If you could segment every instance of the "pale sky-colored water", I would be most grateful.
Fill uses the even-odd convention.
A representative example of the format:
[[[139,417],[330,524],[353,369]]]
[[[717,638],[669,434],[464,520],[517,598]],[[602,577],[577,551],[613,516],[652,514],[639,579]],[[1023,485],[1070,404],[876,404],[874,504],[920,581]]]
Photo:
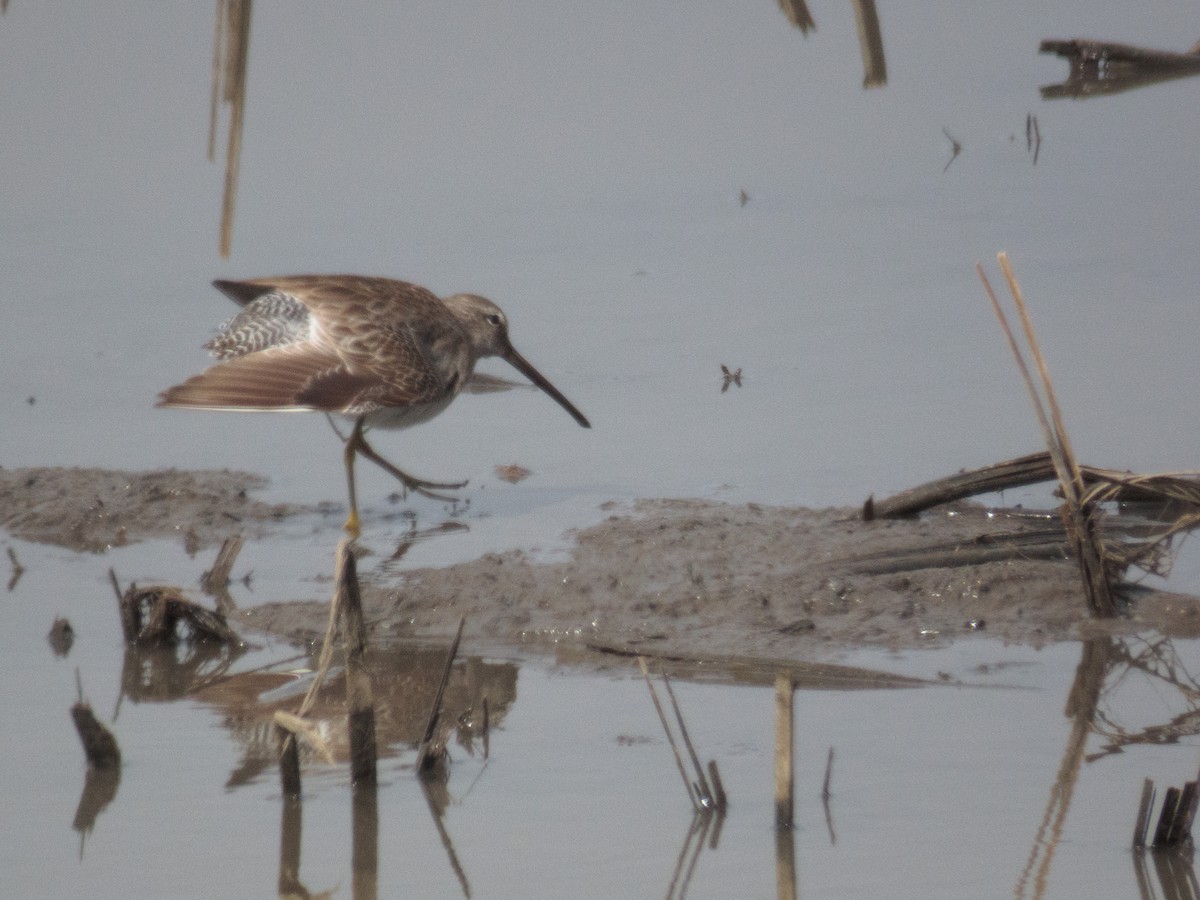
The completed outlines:
[[[357,271],[413,279],[443,294],[467,289],[491,296],[509,311],[515,342],[595,423],[588,434],[536,393],[461,398],[439,421],[379,443],[414,473],[499,488],[490,467],[517,461],[537,474],[518,489],[579,497],[580,512],[599,496],[715,495],[769,502],[843,503],[1038,448],[1040,435],[972,268],[1008,249],[1031,303],[1081,458],[1093,464],[1150,469],[1191,467],[1200,423],[1188,387],[1196,328],[1196,120],[1185,113],[1198,86],[1188,80],[1101,100],[1040,102],[1037,86],[1065,78],[1065,62],[1035,53],[1042,36],[1115,35],[1154,46],[1187,46],[1187,10],[1168,3],[1135,12],[1030,4],[988,14],[944,4],[882,15],[890,84],[866,92],[850,9],[819,10],[817,33],[803,40],[771,3],[559,8],[532,3],[509,8],[259,4],[253,20],[240,191],[231,259],[215,254],[222,168],[204,160],[213,12],[204,5],[45,9],[18,5],[0,22],[4,187],[2,384],[0,455],[4,465],[233,466],[277,477],[279,499],[342,499],[340,457],[319,416],[213,416],[152,410],[154,394],[208,362],[198,346],[231,311],[209,279],[302,271]],[[1037,113],[1044,144],[1036,169],[1024,147],[1025,115]],[[743,368],[746,386],[721,396],[720,364]],[[965,146],[948,173],[945,127]],[[369,474],[367,497],[392,491],[384,475]]]
[[[918,4],[880,9],[889,85],[866,92],[850,5],[812,6],[820,30],[802,39],[770,0],[738,3],[307,4],[258,2],[253,13],[242,168],[231,258],[216,254],[222,166],[205,160],[213,24],[211,4],[37,4],[14,0],[0,23],[0,466],[237,467],[270,475],[272,501],[344,500],[340,450],[320,416],[212,415],[153,410],[156,393],[208,363],[200,345],[233,310],[209,280],[306,271],[352,271],[412,279],[441,293],[482,292],[507,309],[515,345],[593,420],[585,432],[548,399],[527,391],[461,398],[434,423],[377,438],[379,450],[426,478],[471,478],[468,534],[415,547],[406,562],[432,565],[507,546],[556,547],[564,531],[596,520],[603,500],[685,495],[781,503],[844,504],[1040,448],[1040,435],[972,267],[1007,249],[1024,287],[1083,462],[1145,471],[1197,467],[1198,132],[1195,79],[1097,100],[1041,102],[1037,87],[1065,79],[1066,63],[1036,54],[1040,39],[1086,36],[1182,50],[1198,37],[1195,10],[1183,4]],[[4,842],[4,871],[41,854],[56,864],[54,879],[29,876],[28,894],[187,890],[195,882],[158,867],[130,869],[125,847],[160,838],[192,810],[214,808],[212,857],[185,859],[187,876],[223,876],[225,891],[273,889],[277,810],[273,783],[221,794],[234,754],[226,734],[193,708],[141,706],[122,713],[130,760],[117,803],[100,823],[81,865],[69,825],[76,789],[55,791],[78,760],[63,712],[74,696],[74,663],[102,713],[117,689],[119,651],[105,571],[113,563],[124,578],[194,580],[198,564],[173,544],[156,542],[95,559],[21,544],[29,572],[3,613],[5,702],[24,741],[5,794],[27,828]],[[1034,669],[1010,682],[1039,689],[945,699],[945,695],[812,695],[804,759],[817,771],[826,742],[839,744],[839,846],[828,847],[813,803],[820,772],[810,771],[800,848],[802,894],[876,896],[882,884],[940,896],[1008,896],[1031,843],[1069,725],[1060,713],[1078,648],[1018,652]],[[610,764],[619,732],[656,733],[653,718],[622,718],[644,698],[637,683],[574,682],[531,670],[495,766],[450,821],[476,884],[512,897],[513,882],[482,877],[513,861],[533,872],[575,846],[556,878],[593,870],[600,896],[663,894],[687,823],[636,814],[622,798],[594,815],[606,835],[636,826],[633,844],[570,845],[575,810],[603,792],[579,795],[573,766]],[[747,806],[725,835],[726,855],[702,858],[692,897],[773,888],[767,804],[770,693],[685,688],[726,730],[702,733]],[[1142,774],[1178,784],[1195,772],[1187,746],[1118,758],[1081,787],[1072,829],[1119,820],[1119,832],[1077,830],[1056,861],[1059,892],[1133,884],[1124,843]],[[335,515],[243,551],[259,599],[314,597],[341,519]],[[306,870],[314,890],[345,882],[346,790],[326,783],[307,807]],[[407,528],[385,498],[396,486],[363,466],[368,543]],[[658,813],[680,799],[656,743],[630,777]],[[60,610],[85,627],[71,663],[52,660],[40,637]],[[537,795],[513,761],[559,734]],[[951,651],[932,660],[874,662],[967,676],[977,659]],[[413,781],[399,772],[385,825],[412,825]],[[981,818],[954,819],[938,801],[977,789]],[[1044,143],[1036,168],[1023,143],[1026,114],[1037,115]],[[515,487],[497,481],[491,467],[514,462],[535,472]],[[744,386],[721,394],[720,364],[743,368]],[[188,779],[162,766],[198,746]],[[442,520],[441,504],[414,503],[421,525]],[[444,869],[415,889],[456,891]],[[504,809],[519,812],[499,849],[494,837]],[[951,149],[944,127],[964,146],[944,175]],[[398,865],[387,884],[414,887]],[[430,822],[404,839],[430,842]],[[596,734],[573,711],[592,708]],[[915,820],[932,826],[896,843]]]

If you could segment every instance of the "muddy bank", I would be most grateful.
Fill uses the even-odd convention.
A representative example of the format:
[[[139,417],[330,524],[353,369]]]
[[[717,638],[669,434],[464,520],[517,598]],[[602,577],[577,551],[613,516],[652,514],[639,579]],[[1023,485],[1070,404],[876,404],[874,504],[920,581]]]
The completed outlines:
[[[252,538],[267,534],[269,524],[301,511],[299,507],[264,504],[249,495],[267,484],[261,476],[235,471],[183,471],[127,472],[112,470],[73,468],[0,468],[0,525],[21,539],[58,545],[79,551],[96,552],[142,539],[178,535],[194,549],[206,547],[239,530]]]
[[[798,659],[848,646],[920,647],[978,634],[1035,644],[1075,638],[1103,630],[1118,633],[1147,629],[1182,635],[1200,632],[1200,608],[1194,598],[1140,590],[1129,618],[1102,625],[1086,617],[1078,572],[1071,561],[1014,559],[969,566],[928,568],[892,574],[852,574],[849,561],[879,551],[912,549],[955,540],[973,544],[980,534],[1044,527],[1048,516],[997,516],[970,504],[916,520],[861,522],[855,509],[789,509],[688,500],[641,501],[579,534],[569,560],[547,565],[517,550],[446,568],[414,570],[385,582],[371,579],[369,559],[363,563],[366,614],[380,636],[435,636],[451,634],[460,616],[466,616],[470,636],[500,642],[589,644],[667,654],[719,654]],[[325,629],[326,603],[271,604],[246,611],[245,621],[294,638],[313,639]]]
[[[1077,570],[1068,559],[1010,558],[963,566],[941,566],[863,575],[863,556],[943,545],[977,546],[980,536],[1053,527],[1053,514],[990,513],[978,505],[962,504],[909,520],[862,522],[857,510],[786,508],[689,500],[649,500],[609,506],[610,518],[576,534],[568,560],[545,564],[520,551],[492,554],[460,565],[390,574],[368,554],[359,561],[366,613],[378,637],[438,637],[452,634],[460,616],[467,616],[467,637],[495,644],[595,644],[657,652],[799,658],[848,646],[915,647],[980,634],[1032,644],[1075,638],[1103,628],[1119,632],[1144,629],[1179,635],[1200,634],[1200,603],[1190,597],[1140,590],[1129,617],[1103,626],[1087,618]],[[241,531],[250,540],[268,538],[281,519],[306,511],[299,507],[265,504],[250,495],[265,482],[249,473],[168,471],[137,473],[82,469],[0,469],[0,524],[21,538],[95,552],[139,538],[176,536],[195,549]],[[328,598],[310,598],[243,608],[236,615],[244,623],[301,641],[324,633]],[[329,527],[330,556],[342,532]]]

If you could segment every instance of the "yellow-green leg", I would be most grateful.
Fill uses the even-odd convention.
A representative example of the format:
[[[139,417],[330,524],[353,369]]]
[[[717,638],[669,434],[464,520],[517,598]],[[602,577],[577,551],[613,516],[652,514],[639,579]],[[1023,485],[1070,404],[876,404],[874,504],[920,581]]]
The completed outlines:
[[[353,540],[361,536],[361,522],[357,507],[354,468],[355,457],[360,454],[379,466],[402,482],[405,488],[433,499],[454,502],[456,498],[438,493],[430,489],[445,489],[452,490],[464,487],[468,481],[450,483],[432,482],[416,478],[400,470],[374,451],[363,436],[364,417],[360,416],[356,420],[350,436],[346,441],[344,455],[347,478],[350,508],[348,517],[343,527]]]
[[[349,504],[349,513],[343,528],[350,536],[352,540],[358,538],[361,534],[361,523],[357,507],[354,467],[355,457],[363,441],[362,435],[363,417],[359,416],[356,420],[350,437],[345,443],[344,458],[348,484]]]

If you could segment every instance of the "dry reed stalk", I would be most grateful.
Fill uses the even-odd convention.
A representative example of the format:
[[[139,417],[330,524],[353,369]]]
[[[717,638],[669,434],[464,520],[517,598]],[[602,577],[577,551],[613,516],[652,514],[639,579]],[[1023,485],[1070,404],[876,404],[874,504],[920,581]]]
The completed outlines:
[[[216,21],[214,34],[210,102],[210,114],[207,156],[209,162],[215,161],[216,134],[218,123],[218,112],[221,93],[221,84],[223,52],[223,40],[225,33],[224,17],[226,6],[225,0],[218,0],[216,7]]]
[[[245,111],[245,93],[252,0],[227,0],[226,25],[224,48],[223,97],[231,109],[220,227],[220,255],[227,258],[231,252],[233,219],[238,183]]]
[[[1059,480],[1064,499],[1064,523],[1080,569],[1089,608],[1098,617],[1114,617],[1118,611],[1110,580],[1110,569],[1098,537],[1092,506],[1081,503],[1084,490],[1083,478],[1068,437],[1050,377],[1027,307],[1006,253],[999,253],[998,259],[1017,309],[1026,341],[1041,379],[1041,392],[1034,380],[1005,314],[981,266],[977,264],[976,269],[1022,375]]]
[[[223,598],[228,598],[227,586],[230,580],[232,568],[244,544],[244,536],[237,534],[224,540],[219,550],[211,570],[205,573],[202,579],[202,590],[206,593]]]

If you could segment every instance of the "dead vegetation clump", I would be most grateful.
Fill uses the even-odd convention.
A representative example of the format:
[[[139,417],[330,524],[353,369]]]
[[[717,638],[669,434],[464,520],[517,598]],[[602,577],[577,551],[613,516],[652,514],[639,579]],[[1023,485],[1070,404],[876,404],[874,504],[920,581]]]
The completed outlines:
[[[120,618],[125,642],[140,647],[172,647],[179,643],[214,643],[232,645],[240,644],[240,638],[228,625],[224,615],[214,610],[207,609],[187,599],[178,588],[162,585],[142,587],[132,584],[123,593],[118,590]]]

